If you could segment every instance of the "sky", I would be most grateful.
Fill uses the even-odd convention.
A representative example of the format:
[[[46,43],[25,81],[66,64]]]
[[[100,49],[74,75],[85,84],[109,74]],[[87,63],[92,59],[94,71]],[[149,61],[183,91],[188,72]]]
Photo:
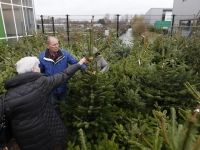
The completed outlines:
[[[173,4],[174,0],[34,0],[35,10],[35,12],[36,16],[45,15],[55,16],[58,15],[64,16],[68,14],[69,15],[103,15],[108,14],[113,15],[117,14],[122,15],[133,15],[137,14],[139,15],[144,14],[151,8],[173,8]]]

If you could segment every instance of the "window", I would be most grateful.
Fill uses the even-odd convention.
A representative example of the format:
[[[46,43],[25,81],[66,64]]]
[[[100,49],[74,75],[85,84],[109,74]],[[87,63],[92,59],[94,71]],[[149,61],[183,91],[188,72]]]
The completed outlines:
[[[7,3],[11,3],[11,0],[1,0],[1,2]]]
[[[8,37],[12,36],[16,36],[16,32],[14,23],[14,19],[11,5],[8,5],[2,4],[2,9],[4,21],[6,29],[6,33]]]
[[[21,36],[25,34],[25,29],[23,17],[22,8],[21,6],[13,6],[14,10],[15,19],[16,23],[16,25],[18,36]]]
[[[23,5],[26,6],[33,7],[32,4],[32,0],[23,0]]]
[[[13,4],[20,5],[21,5],[21,0],[12,0]]]
[[[26,24],[26,30],[28,35],[33,34],[34,34],[35,30],[35,25],[33,15],[34,17],[33,13],[33,9],[32,8],[28,8],[24,7],[23,10],[24,8],[24,16]]]

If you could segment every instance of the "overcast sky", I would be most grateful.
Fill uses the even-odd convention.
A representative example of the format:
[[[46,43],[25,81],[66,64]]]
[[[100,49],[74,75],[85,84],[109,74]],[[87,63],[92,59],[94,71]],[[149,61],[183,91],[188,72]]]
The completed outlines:
[[[174,0],[34,0],[35,10],[36,15],[37,17],[41,15],[49,15],[51,16],[56,15],[60,15],[64,16],[68,14],[69,15],[103,15],[108,14],[113,15],[117,14],[122,15],[132,15],[134,16],[136,14],[141,15],[139,14],[144,14],[151,8],[173,8],[173,4]]]

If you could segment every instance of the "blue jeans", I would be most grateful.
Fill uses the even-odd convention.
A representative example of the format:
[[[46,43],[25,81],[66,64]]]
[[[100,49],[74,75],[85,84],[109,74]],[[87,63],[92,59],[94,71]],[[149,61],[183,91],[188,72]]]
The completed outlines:
[[[51,93],[51,100],[53,107],[58,115],[60,115],[60,112],[57,104],[56,101],[59,100],[61,101],[66,100],[67,96],[67,91],[64,91],[60,93]]]

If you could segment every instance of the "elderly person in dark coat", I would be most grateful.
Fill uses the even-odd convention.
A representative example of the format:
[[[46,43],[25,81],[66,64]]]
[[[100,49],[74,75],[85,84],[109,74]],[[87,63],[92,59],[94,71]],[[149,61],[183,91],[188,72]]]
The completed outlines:
[[[11,121],[11,128],[15,139],[17,143],[21,150],[50,150],[58,146],[60,142],[64,139],[67,133],[67,129],[61,120],[57,115],[55,111],[52,106],[51,99],[51,91],[63,84],[72,77],[82,64],[86,62],[86,58],[82,58],[77,64],[71,65],[66,69],[62,72],[48,77],[44,74],[40,73],[39,62],[38,58],[34,57],[25,57],[16,62],[16,68],[19,75],[15,77],[8,79],[5,83],[5,88],[7,91],[5,95],[5,114],[7,118]]]

